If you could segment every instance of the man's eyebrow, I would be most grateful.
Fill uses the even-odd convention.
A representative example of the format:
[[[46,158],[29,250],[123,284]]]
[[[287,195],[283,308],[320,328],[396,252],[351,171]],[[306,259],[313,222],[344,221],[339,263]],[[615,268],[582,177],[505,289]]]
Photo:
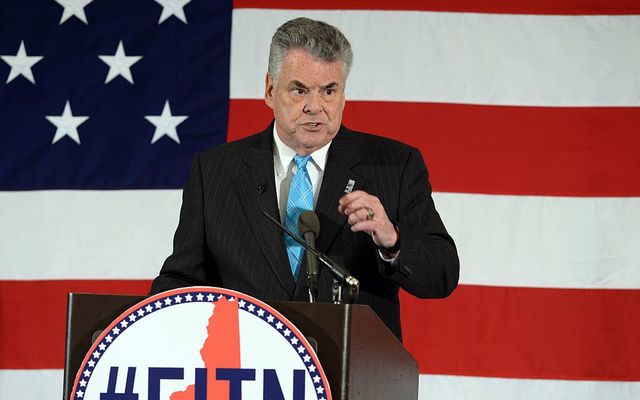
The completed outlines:
[[[336,82],[332,82],[326,85],[322,86],[322,89],[336,89],[334,88],[339,87],[339,84]]]
[[[290,82],[290,86],[305,88],[307,88],[307,86],[301,82],[296,80],[294,80]]]
[[[329,89],[334,89],[340,86],[338,82],[331,82],[327,84],[319,87],[324,90]],[[308,87],[303,83],[297,80],[293,80],[289,83],[291,87],[296,87],[308,89]]]

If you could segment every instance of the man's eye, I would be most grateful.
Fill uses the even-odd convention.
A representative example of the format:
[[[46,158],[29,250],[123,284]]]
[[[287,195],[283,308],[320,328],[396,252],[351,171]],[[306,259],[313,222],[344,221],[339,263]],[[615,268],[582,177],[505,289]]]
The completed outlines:
[[[305,91],[303,88],[297,88],[293,89],[293,91],[295,94],[302,95],[306,92]]]
[[[326,89],[325,92],[327,95],[331,95],[335,93],[335,90],[333,89]]]

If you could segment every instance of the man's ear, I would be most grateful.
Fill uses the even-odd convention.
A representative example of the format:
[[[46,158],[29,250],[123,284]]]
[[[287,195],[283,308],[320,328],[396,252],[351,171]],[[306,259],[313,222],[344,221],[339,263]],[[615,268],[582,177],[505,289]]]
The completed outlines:
[[[268,72],[265,77],[265,96],[264,94],[265,103],[271,108],[273,108],[273,101],[274,83],[269,74]]]

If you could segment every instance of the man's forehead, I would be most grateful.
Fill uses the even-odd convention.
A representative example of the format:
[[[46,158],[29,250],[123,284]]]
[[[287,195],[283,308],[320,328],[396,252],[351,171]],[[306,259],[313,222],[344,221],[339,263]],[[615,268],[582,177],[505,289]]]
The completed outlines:
[[[326,81],[322,84],[328,84],[332,82],[340,83],[344,81],[344,76],[345,72],[343,62],[339,60],[329,62],[316,57],[302,50],[290,50],[284,58],[282,63],[281,72],[281,76],[290,81],[296,80],[303,83],[308,83],[312,81]]]
[[[334,80],[327,81],[326,83],[318,82],[309,82],[303,81],[296,79],[292,79],[287,82],[288,86],[295,87],[315,87],[315,86],[323,88],[338,88],[342,86],[341,82]]]

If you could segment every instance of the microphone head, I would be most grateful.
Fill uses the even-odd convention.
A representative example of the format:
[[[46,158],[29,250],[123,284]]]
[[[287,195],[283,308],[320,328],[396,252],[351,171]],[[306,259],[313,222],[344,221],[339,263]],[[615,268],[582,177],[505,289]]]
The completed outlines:
[[[313,232],[316,237],[318,237],[320,228],[320,223],[317,214],[312,211],[305,211],[300,214],[298,222],[298,228],[301,235],[303,235],[308,232]]]

